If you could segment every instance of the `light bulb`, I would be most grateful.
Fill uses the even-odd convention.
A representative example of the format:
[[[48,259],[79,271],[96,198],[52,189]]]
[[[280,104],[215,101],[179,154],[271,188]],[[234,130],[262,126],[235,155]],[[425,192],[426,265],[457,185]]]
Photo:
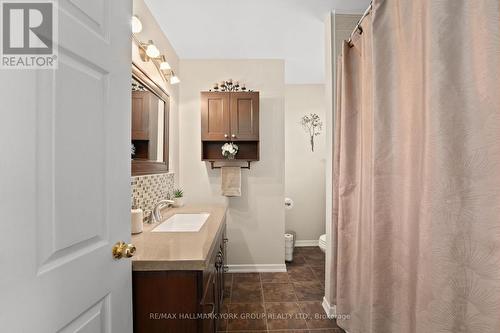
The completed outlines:
[[[174,85],[179,83],[180,81],[180,80],[176,75],[172,75],[170,79],[170,84]]]
[[[152,40],[151,40],[147,43],[149,44],[146,49],[146,53],[148,57],[153,58],[157,58],[160,54],[160,52],[158,48],[154,45]]]
[[[132,28],[132,32],[135,34],[136,33],[138,33],[142,31],[142,23],[136,15],[132,16],[131,24]]]
[[[170,70],[171,68],[171,67],[167,61],[165,60],[163,60],[160,64],[160,70]]]

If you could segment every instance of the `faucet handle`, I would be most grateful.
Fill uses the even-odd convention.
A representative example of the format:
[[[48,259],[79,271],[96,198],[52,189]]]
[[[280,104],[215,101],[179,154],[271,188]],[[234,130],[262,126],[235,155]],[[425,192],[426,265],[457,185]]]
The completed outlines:
[[[157,222],[162,222],[161,209],[166,206],[167,207],[174,204],[174,201],[172,200],[162,199],[155,205],[151,215],[152,215],[152,223]]]
[[[152,211],[150,210],[144,210],[143,219],[143,223],[151,223],[152,217]]]

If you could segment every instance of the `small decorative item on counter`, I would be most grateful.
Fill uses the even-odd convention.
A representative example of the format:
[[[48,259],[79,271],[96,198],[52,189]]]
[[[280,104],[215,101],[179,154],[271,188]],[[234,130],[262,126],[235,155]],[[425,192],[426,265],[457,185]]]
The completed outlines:
[[[183,190],[179,188],[177,189],[175,189],[173,193],[174,199],[173,197],[174,203],[174,207],[180,207],[184,206],[184,197]]]
[[[222,152],[222,155],[227,159],[234,159],[237,153],[239,148],[238,147],[235,143],[231,142],[227,143],[225,143],[221,148]]]

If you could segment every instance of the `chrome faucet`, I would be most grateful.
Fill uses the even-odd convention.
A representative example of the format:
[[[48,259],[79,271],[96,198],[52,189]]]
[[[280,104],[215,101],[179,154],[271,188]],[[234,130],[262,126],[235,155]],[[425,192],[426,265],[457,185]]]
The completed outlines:
[[[152,213],[152,221],[153,223],[162,221],[161,209],[166,206],[166,207],[170,206],[174,204],[174,201],[172,200],[162,199],[155,205],[153,210]]]

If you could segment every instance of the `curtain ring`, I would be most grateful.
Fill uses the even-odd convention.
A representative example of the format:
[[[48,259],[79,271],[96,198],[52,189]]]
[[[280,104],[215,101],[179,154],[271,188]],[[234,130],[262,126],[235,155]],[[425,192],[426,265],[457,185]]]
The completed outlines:
[[[363,27],[362,29],[361,25],[358,26],[358,31],[360,35],[363,33]]]

